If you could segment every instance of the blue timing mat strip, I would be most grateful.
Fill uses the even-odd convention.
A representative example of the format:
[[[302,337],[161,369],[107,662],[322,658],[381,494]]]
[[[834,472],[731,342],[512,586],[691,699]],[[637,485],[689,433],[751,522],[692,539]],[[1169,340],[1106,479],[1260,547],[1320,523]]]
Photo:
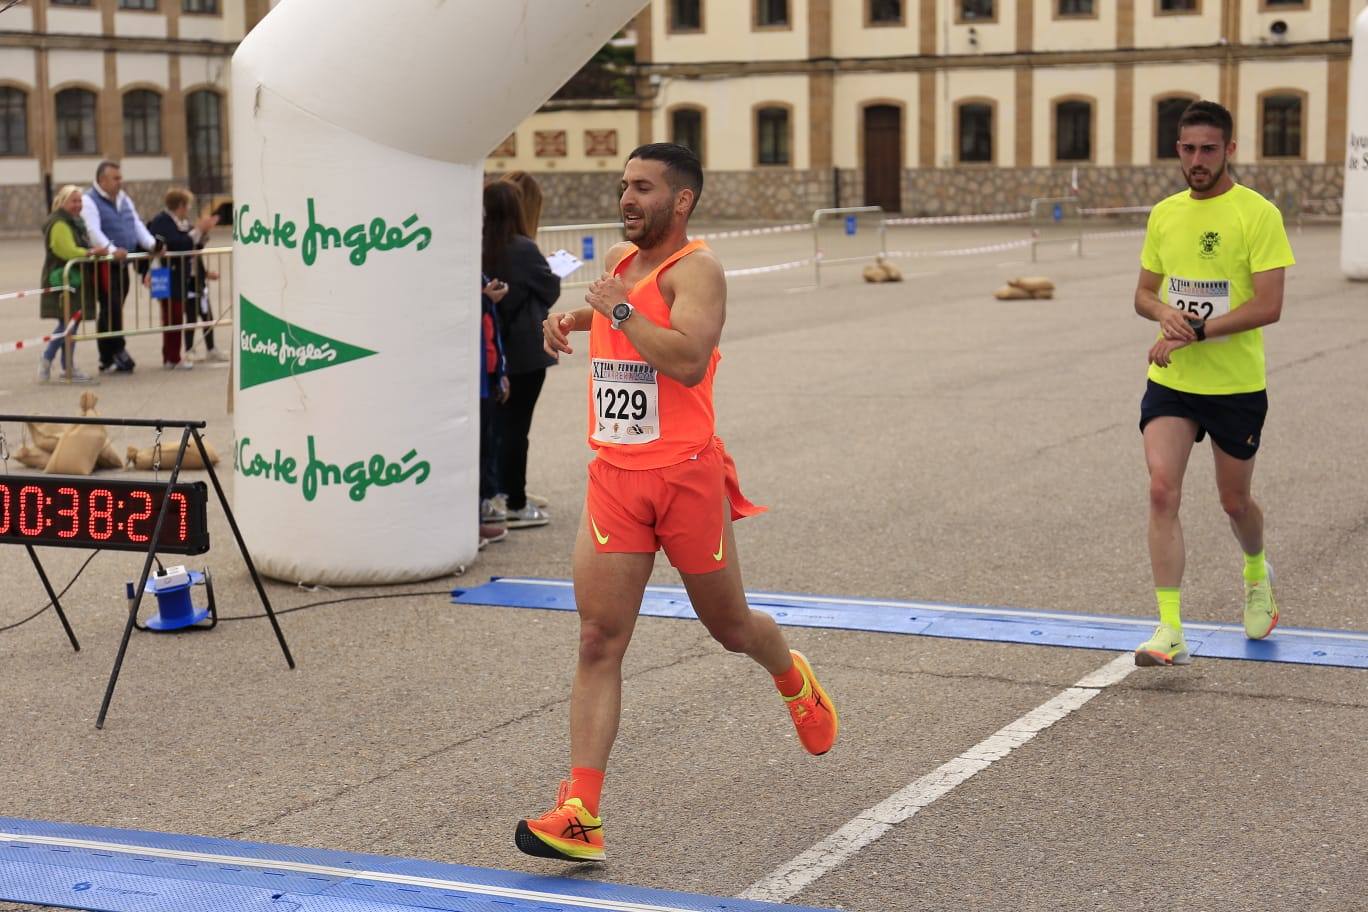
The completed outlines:
[[[931,603],[839,598],[757,592],[747,594],[750,606],[765,611],[783,625],[1122,651],[1132,650],[1153,631],[1154,619]],[[1267,640],[1253,641],[1245,637],[1242,626],[1188,622],[1183,627],[1189,650],[1193,656],[1360,668],[1368,668],[1368,633],[1279,626]],[[570,581],[523,578],[494,578],[488,584],[452,591],[454,603],[574,611],[573,589]],[[651,586],[646,590],[641,615],[682,619],[696,616],[682,587]]]
[[[407,859],[161,833],[92,827],[0,817],[0,900],[105,912],[406,912],[417,909],[457,912],[735,912],[824,912],[810,908],[630,887],[586,880],[537,876],[523,873]]]

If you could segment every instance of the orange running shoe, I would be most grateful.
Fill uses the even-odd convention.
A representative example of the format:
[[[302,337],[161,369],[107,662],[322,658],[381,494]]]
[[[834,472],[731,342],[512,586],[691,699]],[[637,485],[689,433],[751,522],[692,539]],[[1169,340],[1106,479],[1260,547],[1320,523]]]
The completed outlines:
[[[562,781],[558,794],[556,807],[539,818],[520,820],[516,828],[515,842],[519,850],[533,856],[573,861],[602,861],[605,857],[602,818],[590,815],[579,798],[567,797],[569,781]]]
[[[804,679],[804,687],[797,696],[784,698],[786,702],[800,741],[805,750],[814,755],[821,755],[830,750],[838,734],[839,724],[837,711],[829,696],[821,686],[805,656],[796,650],[791,650],[791,654]]]

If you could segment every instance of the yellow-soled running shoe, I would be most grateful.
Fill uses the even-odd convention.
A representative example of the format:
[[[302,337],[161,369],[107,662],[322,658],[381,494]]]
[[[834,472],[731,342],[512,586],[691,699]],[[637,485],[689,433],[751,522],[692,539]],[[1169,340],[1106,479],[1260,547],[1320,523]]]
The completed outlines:
[[[516,828],[515,841],[518,849],[529,855],[573,861],[603,861],[605,856],[602,818],[590,815],[579,798],[566,797],[569,781],[562,781],[555,808],[538,818],[520,820]]]
[[[807,659],[798,650],[791,650],[791,654],[804,679],[804,687],[797,696],[784,698],[786,702],[800,741],[805,750],[814,755],[821,755],[830,750],[837,736],[839,727],[838,715],[834,705],[818,681]]]
[[[1135,655],[1135,665],[1140,666],[1165,666],[1190,664],[1191,658],[1181,633],[1175,631],[1169,625],[1160,623],[1151,638],[1136,648]]]

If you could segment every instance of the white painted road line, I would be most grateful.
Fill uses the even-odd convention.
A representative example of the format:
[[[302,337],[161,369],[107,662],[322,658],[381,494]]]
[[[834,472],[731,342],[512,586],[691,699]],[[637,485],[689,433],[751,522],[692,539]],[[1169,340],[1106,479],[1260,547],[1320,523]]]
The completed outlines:
[[[1086,704],[1108,686],[1117,683],[1136,670],[1132,653],[1124,653],[1061,693],[878,804],[866,810],[828,836],[741,893],[743,899],[784,903],[882,837],[886,832],[945,795],[969,778],[1033,739],[1038,734]]]

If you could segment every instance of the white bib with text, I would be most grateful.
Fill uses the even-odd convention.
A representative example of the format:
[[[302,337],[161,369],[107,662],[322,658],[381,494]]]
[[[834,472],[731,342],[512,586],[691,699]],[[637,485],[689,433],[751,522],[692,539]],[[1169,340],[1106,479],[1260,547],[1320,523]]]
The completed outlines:
[[[644,444],[660,438],[659,393],[655,369],[645,362],[613,359],[592,359],[592,395],[595,418],[595,430],[591,438],[598,442],[624,445]]]

